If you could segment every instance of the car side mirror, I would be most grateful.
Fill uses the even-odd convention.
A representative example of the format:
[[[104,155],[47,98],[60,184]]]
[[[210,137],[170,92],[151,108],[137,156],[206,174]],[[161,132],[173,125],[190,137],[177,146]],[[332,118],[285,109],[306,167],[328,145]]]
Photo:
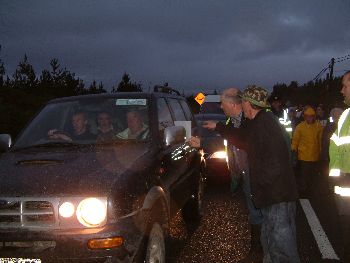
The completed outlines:
[[[164,145],[166,146],[170,146],[178,144],[183,143],[185,142],[186,132],[185,128],[182,126],[173,126],[165,128],[164,133]]]
[[[0,152],[5,152],[10,148],[12,143],[11,136],[8,134],[0,134]]]

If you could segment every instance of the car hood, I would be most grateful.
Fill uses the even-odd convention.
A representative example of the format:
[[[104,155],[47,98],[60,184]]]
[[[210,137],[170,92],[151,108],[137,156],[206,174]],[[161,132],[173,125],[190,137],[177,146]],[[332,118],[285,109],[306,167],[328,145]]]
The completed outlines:
[[[72,149],[38,149],[26,150],[15,152],[9,152],[3,155],[0,160],[0,192],[2,196],[70,196],[106,196],[114,185],[123,180],[124,175],[138,172],[144,168],[139,164],[138,160],[143,159],[151,152],[148,144],[126,144],[115,147],[108,146],[100,147],[84,147]]]

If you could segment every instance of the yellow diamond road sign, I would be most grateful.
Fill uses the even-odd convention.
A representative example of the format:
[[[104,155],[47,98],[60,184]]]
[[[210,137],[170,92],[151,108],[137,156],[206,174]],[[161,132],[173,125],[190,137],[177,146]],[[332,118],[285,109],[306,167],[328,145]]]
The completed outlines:
[[[198,103],[201,105],[204,101],[205,99],[205,95],[204,94],[200,92],[200,93],[197,94],[195,98],[195,99],[197,102]]]

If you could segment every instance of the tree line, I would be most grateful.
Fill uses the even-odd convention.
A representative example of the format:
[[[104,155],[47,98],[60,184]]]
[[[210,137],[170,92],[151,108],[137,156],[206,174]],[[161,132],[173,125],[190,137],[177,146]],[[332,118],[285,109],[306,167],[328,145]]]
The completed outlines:
[[[6,75],[6,69],[4,63],[0,57],[0,110],[1,114],[0,123],[0,133],[7,133],[15,137],[19,132],[41,107],[47,102],[52,99],[62,97],[89,94],[107,93],[107,91],[102,82],[98,83],[94,81],[89,85],[85,85],[84,81],[73,73],[60,65],[59,60],[55,58],[50,60],[49,69],[44,69],[38,76],[33,67],[29,62],[28,58],[25,54],[23,59],[19,62],[12,76]],[[289,85],[282,83],[277,83],[273,88],[272,96],[278,96],[286,103],[291,105],[306,104],[315,105],[322,103],[328,110],[336,105],[341,105],[342,101],[342,95],[340,94],[341,82],[340,78],[331,79],[327,78],[315,82],[311,81],[300,86],[296,81],[292,81]],[[111,88],[111,92],[143,92],[141,84],[131,81],[129,74],[124,73],[119,83]],[[200,107],[194,98],[196,94],[185,97],[194,113],[198,113]]]
[[[25,54],[23,59],[19,62],[12,76],[6,75],[6,69],[3,61],[0,58],[0,111],[1,115],[0,122],[0,133],[8,133],[15,137],[19,132],[41,107],[50,100],[55,98],[80,95],[106,93],[107,91],[102,82],[98,83],[94,80],[90,85],[85,85],[84,81],[66,68],[61,66],[58,59],[51,59],[49,65],[49,69],[44,69],[38,76],[33,67],[29,62],[28,58]],[[111,92],[125,92],[136,91],[141,92],[142,88],[140,84],[132,82],[128,74],[124,73],[121,80],[118,85],[112,87]]]
[[[282,83],[278,83],[273,86],[273,90],[270,97],[279,97],[288,106],[307,105],[316,106],[322,104],[325,110],[328,112],[334,107],[344,107],[343,97],[340,91],[342,86],[341,85],[341,77],[330,78],[328,76],[324,79],[319,79],[315,81],[310,81],[300,86],[296,81],[292,81],[289,85]]]

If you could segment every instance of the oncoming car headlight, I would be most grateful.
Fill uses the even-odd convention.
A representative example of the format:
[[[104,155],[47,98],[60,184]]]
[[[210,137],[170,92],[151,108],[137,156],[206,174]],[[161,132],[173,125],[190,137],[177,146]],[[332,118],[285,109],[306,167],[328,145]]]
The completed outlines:
[[[79,204],[76,211],[76,215],[79,222],[83,225],[87,227],[96,227],[100,225],[104,222],[105,222],[107,215],[107,205],[106,201],[95,198],[89,198],[82,200]]]
[[[227,153],[224,151],[217,151],[213,153],[210,157],[212,159],[226,159],[227,157]]]

